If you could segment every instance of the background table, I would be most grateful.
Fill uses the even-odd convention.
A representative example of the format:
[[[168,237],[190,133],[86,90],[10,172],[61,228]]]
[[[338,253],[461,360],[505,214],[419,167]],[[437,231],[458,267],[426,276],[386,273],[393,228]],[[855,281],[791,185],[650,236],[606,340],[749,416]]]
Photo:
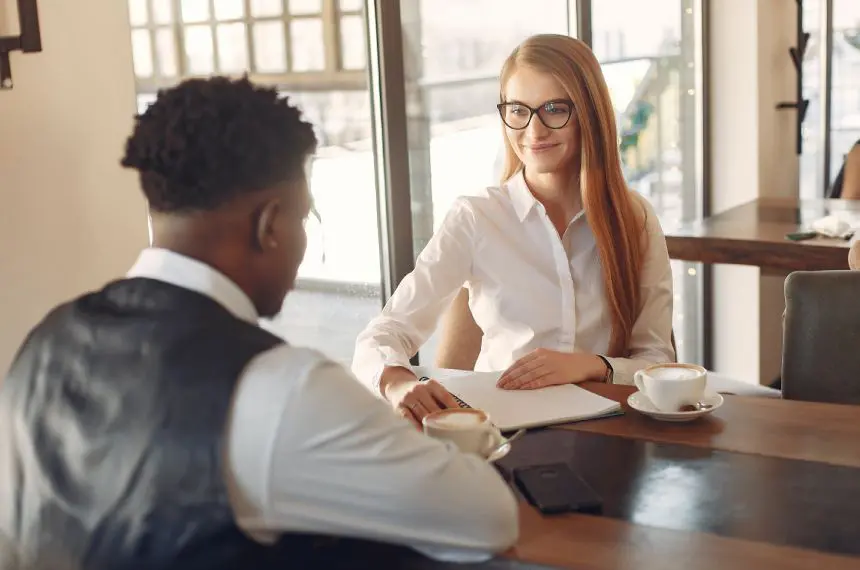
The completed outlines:
[[[836,213],[860,220],[860,201],[834,200],[809,200],[801,201],[790,199],[762,198],[736,207],[698,222],[664,227],[669,254],[672,259],[708,263],[748,265],[776,271],[848,269],[847,259],[849,243],[841,239],[818,238],[797,242],[786,239],[786,234],[807,229],[814,220]]]

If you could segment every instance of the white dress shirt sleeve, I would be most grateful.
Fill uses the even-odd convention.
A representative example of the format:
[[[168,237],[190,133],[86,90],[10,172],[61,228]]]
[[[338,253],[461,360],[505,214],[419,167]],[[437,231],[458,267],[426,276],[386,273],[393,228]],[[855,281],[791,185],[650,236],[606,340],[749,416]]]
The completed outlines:
[[[380,314],[358,335],[352,368],[353,373],[375,394],[379,396],[379,380],[385,366],[411,367],[409,360],[432,334],[436,327],[439,319],[470,275],[474,242],[474,216],[466,199],[459,197],[416,261],[414,270],[403,279]]]
[[[649,202],[637,194],[634,194],[645,209],[645,255],[641,277],[640,295],[641,311],[633,327],[630,342],[630,353],[628,358],[607,358],[613,369],[613,383],[631,385],[636,371],[656,363],[669,362],[674,361],[676,357],[672,342],[673,284],[671,267],[665,237],[658,218]]]
[[[303,532],[363,538],[408,545],[440,558],[484,556],[511,546],[518,534],[518,507],[511,491],[492,466],[477,456],[462,454],[454,447],[423,435],[360,385],[345,369],[312,350],[285,346],[265,352],[250,363],[237,388],[227,432],[227,480],[238,525],[260,541],[272,537],[272,533]]]

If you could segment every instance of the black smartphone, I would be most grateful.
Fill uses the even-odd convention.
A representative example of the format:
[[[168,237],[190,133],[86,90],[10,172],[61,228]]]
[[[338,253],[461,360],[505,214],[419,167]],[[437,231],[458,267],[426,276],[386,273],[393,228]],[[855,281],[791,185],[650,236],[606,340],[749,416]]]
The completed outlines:
[[[515,483],[530,503],[543,513],[550,514],[568,512],[601,513],[602,508],[602,500],[590,486],[566,464],[562,463],[515,468],[512,473]]]

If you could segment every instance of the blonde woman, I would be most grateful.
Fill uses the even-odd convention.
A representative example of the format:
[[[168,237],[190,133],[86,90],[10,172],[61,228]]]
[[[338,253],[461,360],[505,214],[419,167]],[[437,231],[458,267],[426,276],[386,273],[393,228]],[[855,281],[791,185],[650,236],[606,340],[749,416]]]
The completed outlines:
[[[353,365],[353,373],[405,417],[418,424],[427,413],[456,404],[437,382],[418,382],[408,362],[435,329],[439,318],[463,286],[469,289],[469,307],[484,335],[476,370],[501,370],[499,386],[506,389],[533,389],[551,385],[596,380],[632,383],[633,372],[652,363],[675,360],[672,342],[672,277],[665,241],[658,219],[645,199],[628,189],[621,171],[614,112],[600,66],[589,48],[578,39],[557,35],[538,35],[525,40],[507,59],[501,71],[499,111],[506,149],[502,185],[484,190],[478,197],[459,197],[416,262],[415,269],[401,283],[379,316],[358,336]]]

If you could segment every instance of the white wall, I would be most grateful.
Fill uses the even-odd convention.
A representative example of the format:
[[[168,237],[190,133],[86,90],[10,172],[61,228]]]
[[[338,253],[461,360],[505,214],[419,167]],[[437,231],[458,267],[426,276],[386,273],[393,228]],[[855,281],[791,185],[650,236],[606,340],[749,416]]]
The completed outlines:
[[[711,3],[710,22],[710,103],[712,190],[712,211],[717,213],[761,196],[796,196],[798,185],[798,159],[795,153],[796,112],[775,110],[777,102],[795,99],[795,72],[787,52],[795,42],[796,3],[784,0],[719,0]],[[753,382],[770,382],[779,372],[781,353],[781,316],[784,305],[782,284],[785,276],[762,276],[757,268],[741,266],[715,266],[713,311],[714,369]]]
[[[137,251],[147,243],[147,223],[144,203],[132,172],[122,170],[118,163],[136,109],[127,8],[125,0],[41,0],[39,4],[44,52],[33,54],[12,53],[12,66],[15,88],[0,93],[0,293],[0,379],[5,372],[15,350],[27,331],[55,304],[122,274],[133,261]]]

